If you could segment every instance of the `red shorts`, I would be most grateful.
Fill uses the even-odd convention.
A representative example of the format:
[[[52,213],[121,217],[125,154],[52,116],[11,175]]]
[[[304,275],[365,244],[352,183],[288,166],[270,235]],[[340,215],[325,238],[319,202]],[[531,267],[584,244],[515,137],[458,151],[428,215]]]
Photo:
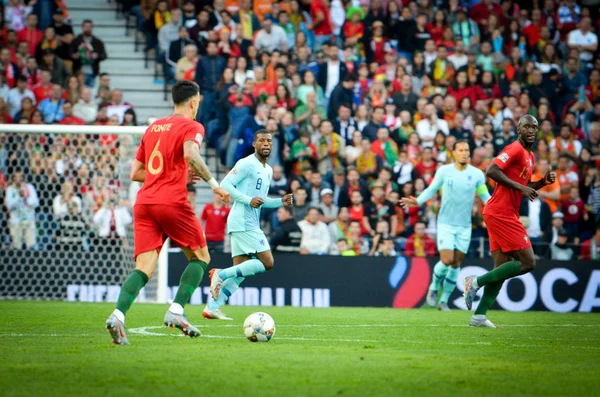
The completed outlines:
[[[167,237],[171,238],[178,246],[192,249],[203,248],[207,245],[205,236],[199,221],[190,205],[180,206],[170,206],[158,204],[138,204],[134,206],[134,258],[142,253],[154,250],[160,251]]]
[[[490,249],[492,252],[499,249],[505,253],[513,251],[517,251],[532,247],[527,233],[524,227],[517,217],[496,216],[483,213],[483,217],[487,227],[490,243]]]

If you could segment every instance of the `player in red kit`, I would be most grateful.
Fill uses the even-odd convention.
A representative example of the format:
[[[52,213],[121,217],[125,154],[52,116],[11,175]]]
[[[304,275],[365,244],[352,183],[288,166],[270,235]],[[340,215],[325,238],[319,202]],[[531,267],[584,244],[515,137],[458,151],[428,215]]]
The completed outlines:
[[[484,220],[487,227],[494,264],[493,270],[479,277],[466,277],[464,287],[465,306],[470,310],[478,289],[485,286],[481,300],[470,322],[470,326],[497,328],[485,315],[495,300],[505,280],[532,271],[535,267],[535,256],[527,232],[519,220],[519,208],[523,196],[533,201],[537,196],[537,190],[556,181],[556,174],[551,171],[547,172],[543,179],[534,182],[530,181],[534,165],[535,158],[531,150],[538,132],[538,122],[532,115],[526,115],[520,118],[517,128],[519,139],[513,143],[505,147],[488,168],[485,174],[498,183],[491,198],[484,207]]]
[[[188,170],[208,183],[216,194],[225,202],[229,202],[229,193],[220,187],[211,174],[199,153],[204,133],[204,127],[195,121],[200,101],[199,88],[195,82],[179,81],[172,87],[174,114],[156,121],[149,126],[144,135],[131,170],[131,180],[144,183],[138,193],[134,210],[134,252],[136,268],[123,284],[119,296],[115,310],[108,318],[106,325],[114,343],[124,345],[129,344],[125,331],[125,315],[138,294],[154,273],[159,253],[167,236],[180,246],[190,262],[182,275],[178,291],[164,318],[164,325],[177,328],[190,337],[198,337],[201,331],[189,324],[184,314],[183,308],[202,279],[210,259],[205,236],[192,207],[187,201]]]

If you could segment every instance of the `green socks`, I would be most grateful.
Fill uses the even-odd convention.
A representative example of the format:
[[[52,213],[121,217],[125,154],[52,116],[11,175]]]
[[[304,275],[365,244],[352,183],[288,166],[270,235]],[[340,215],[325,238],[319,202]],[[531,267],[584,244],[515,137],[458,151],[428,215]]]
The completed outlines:
[[[178,304],[183,307],[187,304],[193,293],[200,283],[208,265],[204,262],[199,260],[191,260],[181,277],[179,287],[173,302]]]
[[[116,309],[125,315],[138,295],[140,290],[145,286],[149,279],[147,275],[140,270],[135,269],[130,275],[123,284],[120,291],[117,303]]]
[[[454,268],[448,266],[446,276],[443,284],[441,297],[439,303],[447,303],[450,296],[453,291],[454,291],[460,270],[459,268]]]
[[[521,274],[520,263],[517,261],[510,261],[505,263],[485,274],[481,276],[476,279],[477,287],[480,288],[489,284],[505,280],[510,278],[515,277]]]
[[[503,284],[503,281],[499,281],[490,283],[485,286],[482,297],[475,312],[475,315],[485,315],[494,302]]]
[[[432,276],[432,280],[430,286],[429,285],[429,290],[436,291],[438,290],[439,285],[441,281],[447,273],[450,268],[451,267],[447,266],[440,260],[441,261],[438,261],[434,267]]]
[[[263,264],[260,260],[256,259],[250,259],[236,266],[232,266],[228,268],[224,269],[219,272],[219,277],[224,280],[234,277],[247,277],[266,272],[266,270]]]

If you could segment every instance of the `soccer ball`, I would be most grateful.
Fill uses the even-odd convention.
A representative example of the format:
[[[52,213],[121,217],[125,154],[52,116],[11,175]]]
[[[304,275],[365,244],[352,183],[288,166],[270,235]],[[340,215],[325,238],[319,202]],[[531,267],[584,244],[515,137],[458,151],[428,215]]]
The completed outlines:
[[[246,336],[250,342],[267,342],[272,339],[276,330],[274,321],[271,316],[263,312],[255,312],[248,316],[245,320],[243,325],[245,337]]]

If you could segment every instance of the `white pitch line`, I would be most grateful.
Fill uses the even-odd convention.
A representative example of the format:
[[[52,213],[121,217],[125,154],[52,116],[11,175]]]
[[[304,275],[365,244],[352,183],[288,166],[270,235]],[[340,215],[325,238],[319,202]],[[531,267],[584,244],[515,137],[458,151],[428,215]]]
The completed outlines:
[[[150,332],[147,330],[156,329],[162,329],[165,327],[159,326],[148,326],[146,327],[132,328],[127,331],[131,334],[135,334],[145,336],[157,336],[161,337],[164,336],[181,337],[186,336],[182,334],[164,333],[160,333]],[[338,339],[316,338],[290,337],[278,337],[277,340],[314,341],[339,342],[379,342],[375,340],[351,339]],[[240,339],[241,337],[232,336],[216,335],[203,335],[199,338],[227,339]]]
[[[351,325],[347,324],[285,324],[283,325],[279,324],[278,327],[310,328],[312,327],[325,328],[376,328],[399,327],[412,327],[416,328],[423,327],[468,327],[468,323],[462,324],[408,324],[405,323],[401,324],[355,324]],[[600,327],[600,324],[501,324],[502,328],[513,327],[592,327]],[[230,324],[215,324],[213,325],[196,325],[196,327],[201,328],[242,328],[242,325]]]

